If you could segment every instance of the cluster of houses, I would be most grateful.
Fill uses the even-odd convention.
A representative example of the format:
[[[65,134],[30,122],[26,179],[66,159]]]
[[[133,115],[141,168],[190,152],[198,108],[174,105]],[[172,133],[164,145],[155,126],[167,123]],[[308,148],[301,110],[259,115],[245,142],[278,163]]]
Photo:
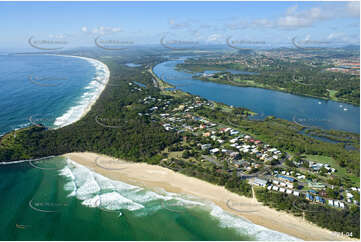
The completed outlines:
[[[218,146],[213,148],[211,144],[199,144],[202,150],[207,150],[211,155],[215,155],[220,153],[224,153],[230,163],[237,168],[243,168],[248,171],[250,171],[254,168],[259,168],[263,162],[271,161],[276,159],[277,160],[282,156],[281,152],[275,148],[273,148],[266,144],[264,144],[259,140],[254,139],[248,135],[240,134],[239,131],[238,131],[228,127],[224,128],[220,128],[219,130],[208,131],[203,133],[203,137],[208,137],[219,144]],[[248,161],[239,159],[242,155],[247,153],[254,156],[257,160],[251,159]],[[217,136],[222,134],[228,134],[222,139]],[[208,127],[213,127],[212,124]]]
[[[148,116],[150,116],[155,112],[160,110],[164,110],[168,109],[172,102],[171,101],[171,100],[159,98],[157,98],[150,96],[148,96],[143,99],[144,100],[139,100],[140,103],[147,105],[152,104],[153,106],[149,108],[147,112],[143,113],[138,113],[139,116],[144,116],[142,115]]]
[[[337,171],[336,169],[331,167],[329,164],[325,164],[311,161],[307,161],[309,165],[309,171],[318,173],[319,171],[320,173],[321,168],[325,168],[327,170],[327,174],[330,175],[336,172]],[[304,161],[302,160],[298,162],[294,161],[293,162],[296,166],[297,167],[301,167],[303,165]]]
[[[274,160],[278,160],[282,155],[281,151],[280,151],[275,148],[270,147],[268,144],[264,144],[259,140],[254,140],[251,136],[242,134],[237,137],[230,140],[229,139],[230,145],[228,145],[240,151],[238,152],[253,154],[260,160],[265,162]],[[230,128],[226,128],[225,132],[229,131],[230,135],[235,135],[239,134],[239,132]]]
[[[201,150],[207,152],[211,155],[221,155],[222,158],[237,168],[243,168],[248,171],[260,167],[262,162],[266,162],[280,159],[282,152],[261,141],[255,139],[248,135],[242,134],[237,130],[227,127],[223,127],[217,128],[217,124],[198,116],[194,115],[190,112],[204,105],[210,106],[214,104],[206,101],[194,100],[191,102],[186,102],[173,109],[173,112],[165,113],[158,113],[162,124],[165,130],[170,131],[172,130],[180,132],[188,131],[195,135],[200,136],[213,141],[208,143],[204,142],[198,144]],[[248,161],[240,160],[242,153],[247,154],[254,155],[256,160]],[[153,102],[157,99],[150,97],[146,97],[143,102]]]
[[[296,177],[299,181],[300,180],[306,179],[306,176],[305,175],[298,172],[295,173],[294,171],[287,171],[283,170],[279,171],[277,170],[272,171],[276,174],[280,174],[288,176],[292,176]]]
[[[131,90],[132,92],[137,91],[142,91],[142,89],[136,85],[135,85],[131,82],[129,82],[128,85],[133,88]]]
[[[270,182],[266,180],[258,178],[255,178],[252,183],[254,185],[267,188],[267,190],[270,190],[284,193],[296,196],[300,196],[300,192],[292,189],[294,188],[292,183],[295,181],[290,179],[292,179],[293,178],[283,176],[280,176],[277,180],[275,179]]]
[[[178,106],[172,110],[176,113],[160,113],[159,115],[163,123],[162,124],[166,131],[174,130],[183,131],[188,131],[195,132],[199,130],[205,129],[216,126],[216,124],[209,122],[209,121],[196,116],[191,115],[190,112],[195,110],[203,106],[203,105],[212,106],[212,104],[206,101],[197,100],[193,102],[187,102]],[[202,123],[199,125],[187,125],[187,120],[198,121]],[[168,100],[163,107],[163,109],[167,109],[171,103]],[[159,106],[154,106],[149,110],[153,112],[159,109]],[[149,102],[149,96],[142,101]],[[156,101],[153,97],[150,101]]]
[[[271,190],[281,192],[288,194],[290,194],[296,196],[300,196],[300,195],[299,191],[293,190],[294,189],[294,185],[293,183],[297,180],[291,177],[278,174],[276,174],[275,177],[276,178],[272,180],[272,184],[267,187],[268,190]]]
[[[313,190],[309,190],[306,194],[305,196],[307,200],[318,203],[325,204],[326,204],[326,200],[320,196],[319,197],[318,192]],[[338,208],[345,208],[345,204],[342,202],[338,200],[334,200],[330,199],[328,200],[327,201],[327,205]]]
[[[242,134],[237,130],[227,127],[217,127],[218,125],[203,118],[196,116],[190,112],[204,105],[210,106],[214,104],[206,101],[194,100],[180,105],[171,112],[154,112],[163,108],[169,108],[171,102],[168,100],[149,96],[141,100],[144,104],[157,104],[150,108],[148,115],[153,113],[161,119],[163,128],[168,131],[174,130],[180,132],[189,131],[195,135],[204,137],[214,142],[203,142],[198,144],[201,150],[215,156],[220,157],[232,165],[237,168],[242,168],[247,171],[261,167],[263,162],[278,160],[283,156],[282,152],[259,140],[253,138],[249,135]],[[299,197],[301,194],[293,184],[298,180],[306,180],[306,176],[299,172],[280,170],[273,170],[274,176],[271,180],[265,180],[258,178],[253,179],[253,184],[271,190]],[[322,198],[327,195],[316,192],[315,190],[310,190],[305,193],[305,198],[310,201],[339,208],[345,208],[345,203],[342,201]],[[323,167],[331,174],[337,171],[327,164],[309,162],[309,170],[317,172]],[[358,204],[351,192],[346,191],[346,198],[347,203]],[[326,187],[324,184],[308,183],[310,188],[322,189]],[[246,160],[240,159],[243,155],[241,154],[249,154],[256,158]],[[351,188],[351,190],[360,192],[360,188]]]
[[[292,183],[296,181],[294,178],[281,175],[276,175],[275,177],[279,179],[274,179],[270,181],[264,180],[265,179],[255,178],[252,182],[252,184],[258,186],[263,187],[270,191],[274,191],[296,196],[299,197],[300,195],[300,191],[297,191],[293,189],[294,187]],[[320,196],[317,191],[313,190],[308,190],[305,194],[305,198],[310,201],[322,204],[326,204],[333,207],[340,208],[345,208],[345,203],[341,202],[343,201],[328,199],[330,200],[327,200]]]
[[[352,203],[356,205],[359,205],[359,202],[358,201],[354,199],[354,195],[348,190],[345,191],[346,196],[346,200],[348,203]],[[360,188],[352,187],[351,186],[351,190],[354,192],[356,192],[360,193]]]
[[[309,162],[309,168],[314,171],[318,173],[323,166],[328,172],[326,172],[330,175],[335,172],[336,172],[336,169],[329,166],[331,165],[328,164],[318,163],[310,161]]]
[[[345,204],[343,202],[336,200],[328,200],[328,204],[329,206],[341,208],[345,208]]]

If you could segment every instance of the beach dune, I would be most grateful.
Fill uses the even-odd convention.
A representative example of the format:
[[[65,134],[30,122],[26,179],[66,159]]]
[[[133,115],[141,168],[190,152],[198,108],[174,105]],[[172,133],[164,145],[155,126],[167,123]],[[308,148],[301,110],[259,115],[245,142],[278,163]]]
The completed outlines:
[[[83,153],[70,153],[63,156],[67,158],[89,168],[95,172],[114,180],[118,180],[130,184],[152,189],[162,188],[168,192],[190,195],[213,202],[227,212],[240,216],[254,223],[279,232],[284,233],[303,240],[339,240],[339,241],[351,239],[339,236],[338,234],[322,228],[305,221],[301,218],[293,216],[284,212],[280,212],[260,204],[256,199],[244,197],[231,192],[220,186],[214,185],[196,178],[186,176],[163,167],[141,163],[134,163],[105,156],[94,153],[87,152]]]

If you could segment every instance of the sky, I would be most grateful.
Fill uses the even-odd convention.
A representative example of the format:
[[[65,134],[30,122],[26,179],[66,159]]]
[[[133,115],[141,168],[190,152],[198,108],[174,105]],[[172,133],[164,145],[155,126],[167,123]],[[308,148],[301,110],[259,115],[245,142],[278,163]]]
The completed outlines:
[[[15,48],[32,48],[29,43],[29,39],[37,46],[60,46],[67,47],[94,46],[95,38],[101,39],[104,45],[144,44],[226,44],[239,45],[250,44],[264,46],[285,45],[290,44],[293,38],[304,45],[311,44],[360,44],[360,2],[0,2],[0,27],[3,33],[0,38],[0,49]]]

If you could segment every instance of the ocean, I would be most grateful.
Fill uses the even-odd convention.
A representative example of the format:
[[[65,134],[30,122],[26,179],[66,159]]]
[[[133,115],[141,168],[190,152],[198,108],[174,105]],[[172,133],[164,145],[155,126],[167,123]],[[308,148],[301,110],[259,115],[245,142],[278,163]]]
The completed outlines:
[[[118,181],[112,180],[96,173],[89,169],[63,157],[55,157],[44,160],[0,165],[0,176],[3,180],[0,184],[0,240],[267,240],[295,240],[295,238],[254,224],[242,218],[229,214],[211,202],[154,188],[152,190]],[[36,55],[32,56],[27,55],[15,56],[0,56],[1,67],[0,74],[0,134],[38,122],[44,123],[51,128],[61,127],[79,119],[90,103],[94,101],[104,87],[103,83],[107,73],[105,67],[98,62],[73,57]]]
[[[50,128],[57,128],[71,123],[79,119],[90,102],[94,101],[98,94],[104,87],[101,81],[105,74],[104,67],[93,61],[89,61],[85,59],[70,57],[50,55],[0,55],[0,62],[1,66],[0,75],[0,135],[15,129],[26,127],[32,124],[41,122]]]

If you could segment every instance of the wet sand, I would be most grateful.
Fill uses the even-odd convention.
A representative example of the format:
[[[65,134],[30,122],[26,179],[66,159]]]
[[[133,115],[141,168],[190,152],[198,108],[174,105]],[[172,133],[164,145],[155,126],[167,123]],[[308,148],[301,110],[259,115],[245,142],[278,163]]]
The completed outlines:
[[[284,233],[303,240],[331,240],[335,241],[350,240],[350,238],[339,236],[335,233],[312,224],[298,217],[293,216],[284,212],[280,212],[265,206],[253,199],[238,195],[227,190],[223,187],[206,182],[196,178],[186,176],[163,167],[141,163],[135,163],[117,159],[94,153],[86,152],[82,153],[71,153],[63,155],[71,160],[87,167],[94,171],[111,179],[120,181],[150,189],[162,188],[168,192],[190,195],[213,202],[229,213],[240,216],[254,223],[279,232]]]

